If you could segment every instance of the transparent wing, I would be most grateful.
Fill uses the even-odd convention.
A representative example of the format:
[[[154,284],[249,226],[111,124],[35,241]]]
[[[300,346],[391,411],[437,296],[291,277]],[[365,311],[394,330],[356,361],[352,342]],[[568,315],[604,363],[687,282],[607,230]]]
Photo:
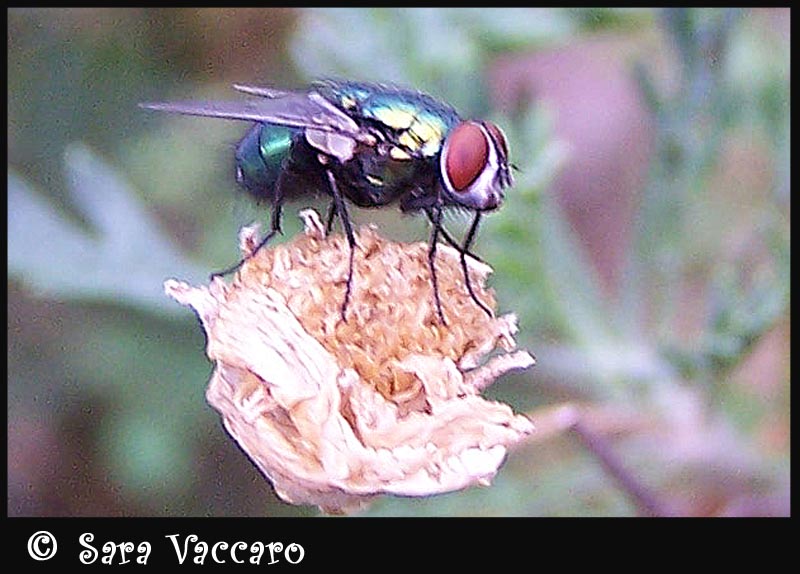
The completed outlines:
[[[253,95],[260,96],[261,99],[238,101],[190,101],[143,103],[139,104],[142,108],[183,114],[237,120],[263,122],[294,127],[311,128],[322,131],[353,135],[359,134],[359,128],[355,121],[316,92],[289,92],[249,86],[235,85],[237,90]]]
[[[233,87],[238,91],[249,94],[267,98],[279,98],[288,96],[292,94],[290,91],[280,90],[264,87],[251,86],[240,84],[234,84]]]

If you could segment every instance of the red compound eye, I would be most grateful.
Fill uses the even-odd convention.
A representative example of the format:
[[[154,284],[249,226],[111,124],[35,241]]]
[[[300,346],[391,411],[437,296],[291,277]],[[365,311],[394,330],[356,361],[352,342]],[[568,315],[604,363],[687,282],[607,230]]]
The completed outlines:
[[[470,186],[485,168],[488,160],[489,146],[486,136],[478,124],[471,122],[463,122],[453,129],[448,137],[448,141],[445,160],[445,172],[454,191],[462,191]]]

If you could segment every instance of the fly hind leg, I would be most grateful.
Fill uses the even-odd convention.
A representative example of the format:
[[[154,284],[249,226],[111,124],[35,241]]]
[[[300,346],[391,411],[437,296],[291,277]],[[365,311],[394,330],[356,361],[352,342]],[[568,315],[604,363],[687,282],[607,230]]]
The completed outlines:
[[[271,221],[270,230],[251,253],[245,256],[234,265],[223,270],[212,273],[211,278],[219,277],[228,275],[236,271],[247,261],[253,257],[276,235],[282,232],[281,226],[282,214],[282,208],[284,199],[283,188],[283,181],[285,170],[282,169],[280,174],[276,182],[274,190],[273,206],[271,214]]]
[[[442,310],[438,287],[438,279],[436,273],[435,260],[438,241],[438,236],[442,229],[441,225],[442,211],[440,206],[436,206],[427,211],[432,221],[432,227],[429,245],[428,260],[434,294],[435,303],[439,319],[442,325],[446,325],[446,321]]]

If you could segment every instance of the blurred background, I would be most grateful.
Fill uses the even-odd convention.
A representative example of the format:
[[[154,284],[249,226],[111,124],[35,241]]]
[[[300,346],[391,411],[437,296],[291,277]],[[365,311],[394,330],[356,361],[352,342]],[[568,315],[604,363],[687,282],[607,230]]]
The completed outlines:
[[[484,220],[475,250],[496,268],[492,281],[503,312],[516,311],[520,320],[519,344],[538,357],[534,369],[501,379],[487,393],[532,416],[539,432],[509,456],[492,486],[424,499],[382,498],[364,514],[376,516],[781,516],[790,514],[790,326],[789,9],[688,9],[12,9],[8,10],[8,513],[12,516],[314,516],[317,509],[285,505],[226,433],[203,396],[211,370],[197,318],[163,294],[163,280],[174,277],[196,283],[238,259],[237,229],[254,221],[268,222],[267,210],[252,206],[233,180],[233,148],[247,124],[160,114],[136,107],[142,101],[238,98],[233,82],[299,89],[321,76],[392,82],[419,88],[456,106],[466,116],[492,119],[507,131],[517,182],[503,209]],[[353,211],[357,223],[377,222],[384,235],[400,240],[428,240],[425,221],[390,211]],[[285,238],[301,229],[295,213],[309,202],[285,209]],[[446,223],[459,236],[468,222],[454,214]]]

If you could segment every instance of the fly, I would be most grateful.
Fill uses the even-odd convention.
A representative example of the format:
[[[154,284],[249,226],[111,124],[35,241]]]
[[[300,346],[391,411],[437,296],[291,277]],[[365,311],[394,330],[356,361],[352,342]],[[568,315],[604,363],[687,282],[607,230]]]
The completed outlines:
[[[341,313],[344,321],[352,287],[355,238],[347,207],[349,202],[360,207],[379,208],[397,203],[402,212],[424,212],[431,224],[428,258],[438,318],[445,325],[438,289],[435,259],[439,237],[459,251],[465,284],[472,299],[491,317],[494,313],[474,294],[465,261],[475,237],[483,214],[497,209],[502,204],[505,189],[513,184],[508,161],[508,147],[502,131],[493,122],[462,119],[452,107],[420,92],[383,84],[322,79],[306,91],[288,91],[241,85],[233,87],[255,98],[241,101],[146,103],[141,107],[175,113],[254,122],[253,126],[237,146],[235,152],[237,181],[252,195],[272,205],[270,230],[251,254],[213,277],[232,273],[281,231],[282,205],[288,197],[307,194],[309,190],[323,191],[330,196],[326,227],[329,233],[338,216],[349,245],[349,272]],[[453,206],[475,213],[463,242],[458,244],[442,225],[443,210]]]

